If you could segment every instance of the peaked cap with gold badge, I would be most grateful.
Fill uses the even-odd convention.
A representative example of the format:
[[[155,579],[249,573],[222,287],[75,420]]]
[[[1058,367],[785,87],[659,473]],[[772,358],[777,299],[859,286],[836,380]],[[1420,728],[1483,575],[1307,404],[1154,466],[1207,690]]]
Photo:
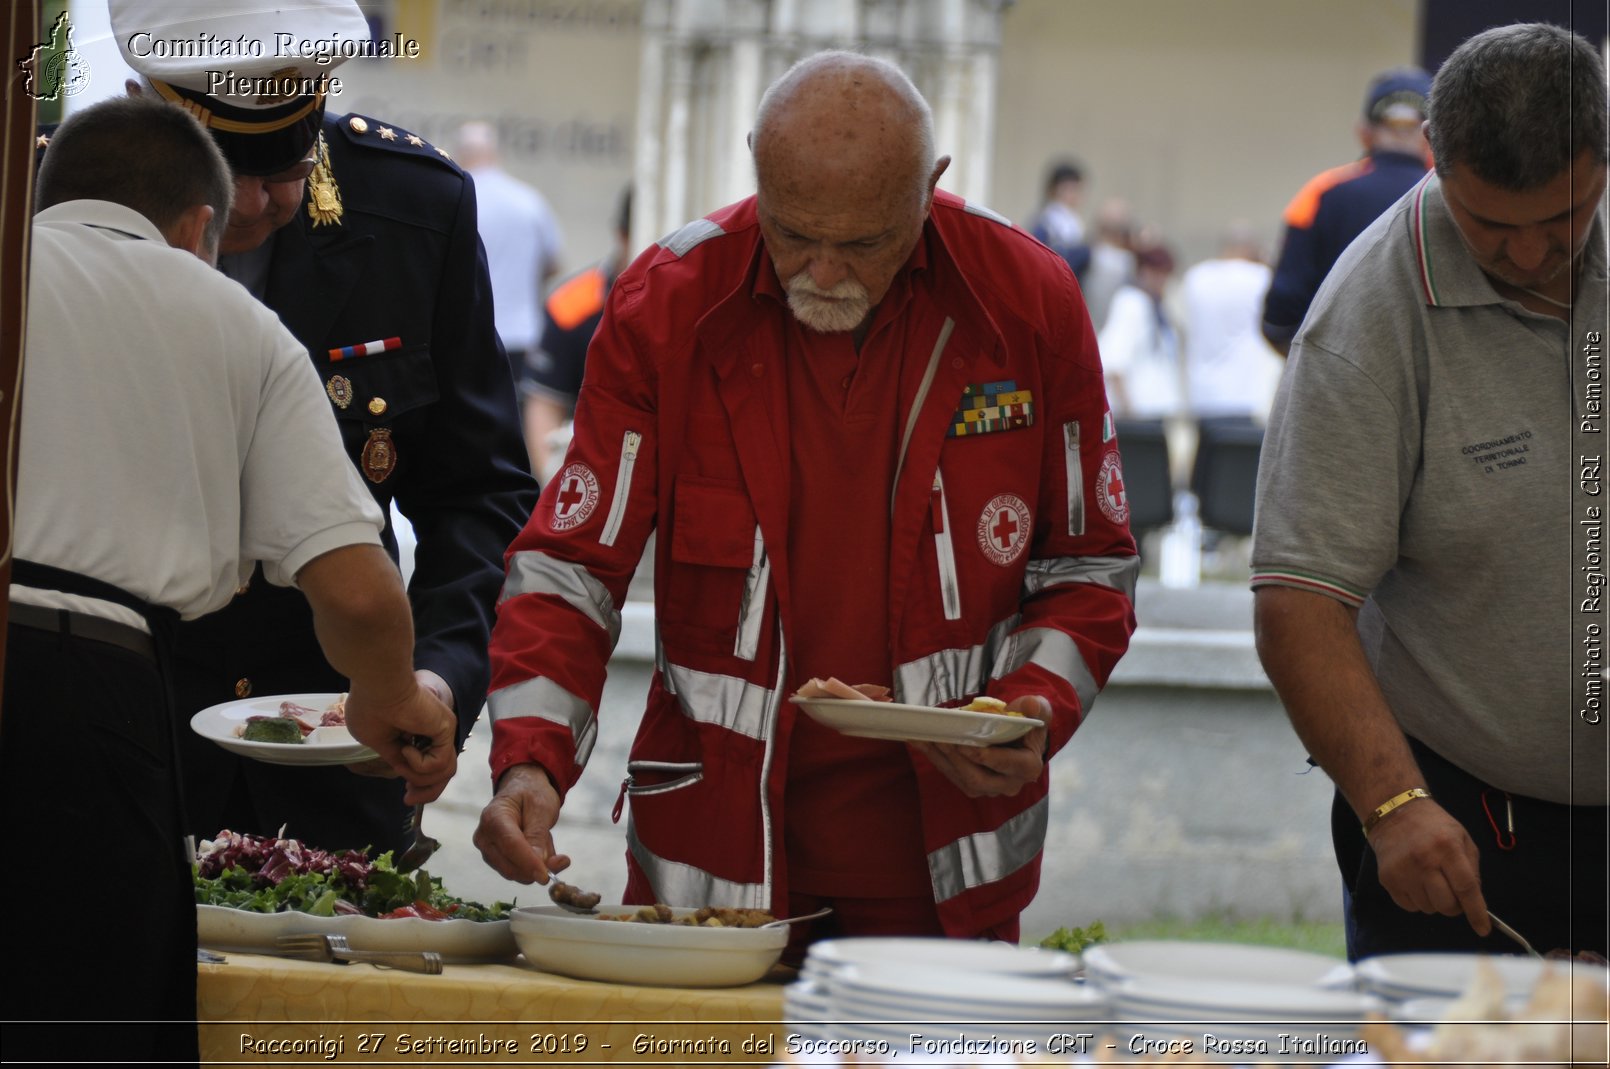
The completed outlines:
[[[207,127],[237,175],[268,176],[283,173],[314,156],[324,157],[319,138],[329,75],[345,58],[332,44],[369,41],[369,25],[354,0],[294,0],[279,3],[243,0],[109,0],[112,33],[126,63],[147,80],[158,95],[189,110]]]

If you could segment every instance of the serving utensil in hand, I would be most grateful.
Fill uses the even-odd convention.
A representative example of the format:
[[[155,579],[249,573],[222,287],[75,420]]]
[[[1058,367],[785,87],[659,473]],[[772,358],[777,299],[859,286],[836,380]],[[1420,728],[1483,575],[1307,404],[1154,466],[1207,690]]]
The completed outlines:
[[[776,919],[759,925],[760,928],[776,928],[806,921],[814,920],[833,913],[832,907],[824,907],[813,912],[792,917]]]
[[[360,951],[350,949],[346,936],[307,933],[282,935],[276,939],[276,947],[283,956],[304,960],[344,964],[356,962],[372,964],[382,968],[390,968],[433,975],[441,975],[443,966],[440,954],[434,951],[404,952]]]
[[[422,832],[422,819],[424,804],[413,807],[408,826],[408,830],[413,839],[396,863],[397,872],[409,872],[420,868],[441,846],[440,842]]]
[[[1489,910],[1487,914],[1490,921],[1495,929],[1518,944],[1530,957],[1537,958],[1543,957],[1528,941],[1509,925]]]
[[[597,915],[596,905],[602,897],[596,892],[584,892],[579,888],[555,879],[549,885],[549,898],[562,909],[580,915]]]

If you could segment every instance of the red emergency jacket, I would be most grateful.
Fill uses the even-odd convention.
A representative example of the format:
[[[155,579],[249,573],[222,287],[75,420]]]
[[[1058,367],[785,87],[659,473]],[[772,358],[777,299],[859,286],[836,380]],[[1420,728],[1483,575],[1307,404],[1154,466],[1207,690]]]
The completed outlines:
[[[569,454],[508,554],[508,576],[492,641],[492,775],[524,762],[541,764],[564,792],[579,778],[596,736],[596,713],[628,583],[650,532],[657,529],[654,581],[659,661],[628,765],[630,886],[668,903],[784,909],[788,898],[780,851],[789,736],[798,713],[782,691],[789,636],[804,627],[836,627],[837,620],[800,620],[791,609],[786,533],[793,508],[841,508],[850,539],[857,508],[892,508],[889,590],[844,606],[845,613],[887,611],[895,700],[926,706],[1040,693],[1052,702],[1051,751],[1067,743],[1124,650],[1134,626],[1132,596],[1138,567],[1095,341],[1072,275],[1056,255],[995,214],[939,192],[924,232],[928,265],[911,278],[928,293],[904,312],[933,318],[900,386],[901,450],[893,502],[792,502],[782,304],[755,294],[756,273],[774,270],[762,246],[752,197],[684,227],[641,256],[618,280],[590,350]],[[970,800],[913,752],[932,890],[947,933],[970,936],[1016,916],[1034,898],[1048,814],[1047,776],[1011,797]]]

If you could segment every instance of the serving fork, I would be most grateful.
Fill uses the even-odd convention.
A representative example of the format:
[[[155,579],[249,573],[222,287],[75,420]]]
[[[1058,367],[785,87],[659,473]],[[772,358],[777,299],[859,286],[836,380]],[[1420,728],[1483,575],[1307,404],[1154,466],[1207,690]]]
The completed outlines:
[[[422,819],[424,804],[414,806],[406,829],[413,839],[396,863],[397,872],[409,872],[420,868],[440,847],[440,842],[432,837],[425,835],[422,830]]]
[[[443,966],[440,954],[433,951],[410,952],[404,951],[364,951],[351,949],[345,935],[309,933],[280,935],[275,942],[280,955],[297,959],[339,964],[368,963],[383,968],[390,968],[433,975],[442,974]]]

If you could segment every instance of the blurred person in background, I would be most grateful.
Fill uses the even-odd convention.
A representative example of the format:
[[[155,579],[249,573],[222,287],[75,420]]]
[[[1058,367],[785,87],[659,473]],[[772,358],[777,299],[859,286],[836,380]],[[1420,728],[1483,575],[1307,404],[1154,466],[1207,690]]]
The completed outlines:
[[[1031,234],[1061,256],[1077,277],[1081,279],[1090,262],[1091,252],[1087,239],[1085,225],[1080,212],[1083,198],[1084,178],[1082,167],[1074,161],[1066,160],[1054,164],[1048,172],[1042,205],[1031,221],[1028,229]]]
[[[510,373],[494,328],[491,287],[477,236],[474,185],[446,153],[406,130],[360,114],[328,118],[319,79],[343,59],[319,53],[288,67],[275,35],[315,41],[368,42],[370,26],[354,0],[307,0],[283,9],[242,0],[219,0],[204,8],[161,0],[110,0],[110,23],[126,63],[143,78],[127,89],[174,102],[200,117],[235,174],[234,201],[220,243],[219,268],[273,310],[303,345],[341,434],[347,455],[387,519],[381,540],[395,560],[398,543],[390,519],[393,502],[412,525],[417,544],[409,590],[415,632],[414,663],[417,679],[457,714],[460,745],[483,706],[489,675],[487,643],[503,574],[503,554],[535,500]],[[190,714],[221,703],[261,696],[342,692],[348,680],[322,653],[305,599],[258,576],[245,579],[227,607],[179,628],[175,668],[180,746],[193,834],[211,839],[223,828],[266,836],[279,830],[325,849],[401,849],[411,838],[402,782],[337,767],[275,765],[231,754],[188,729]],[[247,41],[230,58],[130,46],[132,40],[195,40]],[[235,77],[216,83],[227,95],[207,92],[219,67]]]
[[[1264,305],[1262,329],[1267,341],[1284,356],[1318,289],[1338,257],[1353,239],[1425,175],[1430,155],[1422,129],[1431,79],[1420,68],[1408,67],[1386,71],[1371,81],[1366,93],[1363,116],[1356,129],[1366,155],[1360,160],[1327,170],[1310,180],[1294,197],[1285,211],[1286,234]]]
[[[257,561],[266,581],[310,607],[322,652],[350,681],[347,727],[407,781],[410,800],[437,797],[454,771],[453,716],[412,674],[412,626],[399,574],[379,544],[383,515],[344,456],[339,433],[303,348],[266,308],[212,268],[232,200],[232,173],[212,140],[189,113],[153,99],[118,97],[79,110],[55,132],[40,166],[33,231],[17,482],[16,553],[11,577],[0,772],[9,822],[7,846],[44,869],[63,870],[63,851],[91,842],[122,891],[105,923],[18,923],[7,936],[7,952],[21,982],[7,994],[6,1061],[63,1060],[118,1064],[193,1063],[196,1059],[196,917],[174,735],[188,734],[189,710],[174,708],[170,674],[174,630],[225,604]],[[138,1022],[62,1030],[61,1021]]]
[[[563,249],[561,231],[546,199],[533,187],[509,174],[501,165],[497,130],[486,121],[471,121],[460,126],[456,134],[454,152],[458,164],[474,179],[480,237],[485,251],[492,288],[496,329],[507,355],[516,387],[522,398],[527,397],[544,330],[544,296],[551,281],[558,275]],[[539,471],[540,441],[532,437],[527,415],[527,445],[534,471]]]
[[[1185,314],[1185,364],[1188,411],[1199,422],[1264,423],[1283,364],[1259,332],[1261,308],[1272,275],[1249,224],[1238,220],[1225,231],[1218,254],[1185,270],[1179,291]]]
[[[544,483],[553,477],[565,451],[556,434],[572,416],[582,382],[587,348],[600,322],[609,291],[631,257],[630,237],[632,192],[629,186],[622,194],[614,221],[615,244],[603,260],[557,285],[545,304],[541,346],[531,364],[529,376],[522,385],[526,433],[535,471]]]
[[[1090,248],[1090,262],[1080,281],[1081,289],[1095,329],[1099,332],[1105,325],[1113,297],[1122,286],[1131,282],[1135,273],[1134,227],[1128,203],[1120,198],[1110,198],[1102,204],[1096,219],[1096,238]]]
[[[1576,592],[1587,520],[1572,498],[1587,491],[1582,458],[1602,456],[1602,423],[1580,419],[1576,399],[1610,328],[1603,199],[1606,183],[1606,79],[1599,47],[1555,25],[1507,25],[1469,38],[1441,65],[1431,90],[1428,131],[1437,169],[1360,236],[1339,260],[1296,337],[1262,450],[1252,564],[1258,653],[1299,737],[1336,786],[1331,828],[1342,883],[1349,957],[1421,951],[1520,952],[1493,928],[1489,907],[1540,949],[1606,954],[1607,744],[1604,724],[1589,720],[1578,683],[1583,654]]]
[[[1157,239],[1147,239],[1136,251],[1136,273],[1134,281],[1120,288],[1114,296],[1099,342],[1109,403],[1116,418],[1154,420],[1178,416],[1185,412],[1179,335],[1165,307],[1164,298],[1176,264],[1171,250]]]

